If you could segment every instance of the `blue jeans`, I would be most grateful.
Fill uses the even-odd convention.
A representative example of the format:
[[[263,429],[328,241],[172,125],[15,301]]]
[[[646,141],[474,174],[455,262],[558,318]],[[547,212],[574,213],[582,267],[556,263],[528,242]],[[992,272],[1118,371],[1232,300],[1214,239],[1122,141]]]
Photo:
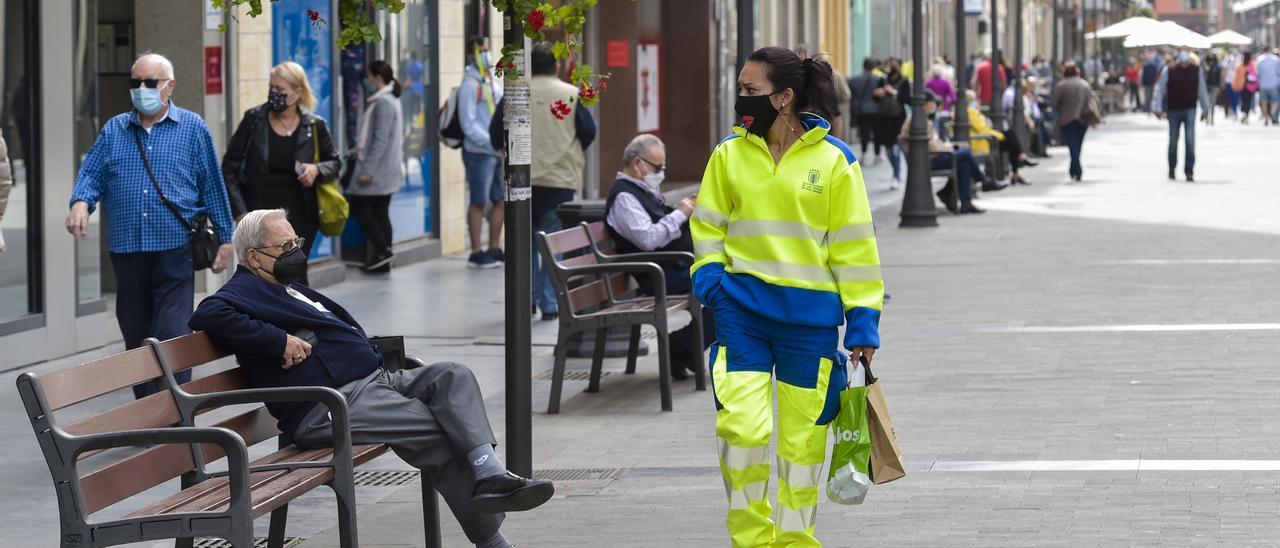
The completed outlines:
[[[504,201],[503,170],[500,157],[488,154],[468,152],[464,149],[462,155],[467,183],[469,190],[469,204],[474,205],[483,205]]]
[[[931,169],[938,170],[951,168],[953,153],[956,158],[957,178],[956,183],[960,204],[965,205],[970,205],[972,197],[972,185],[975,178],[982,180],[984,176],[981,171],[981,167],[970,151],[966,149],[960,149],[952,153],[944,153],[931,157]]]
[[[548,272],[542,267],[539,253],[534,243],[535,251],[532,255],[532,270],[533,274],[532,295],[534,304],[545,314],[558,312],[558,307],[555,292]],[[554,208],[534,220],[532,235],[541,231],[549,234],[561,230],[561,223]]]
[[[1061,127],[1060,130],[1064,139],[1069,149],[1070,157],[1070,161],[1069,176],[1078,178],[1082,176],[1082,167],[1080,162],[1080,158],[1084,137],[1089,127],[1082,122],[1075,120]]]
[[[896,144],[887,147],[886,155],[891,166],[894,179],[900,179],[901,165],[901,161],[900,146]]]
[[[1180,128],[1185,126],[1185,158],[1184,173],[1193,173],[1195,161],[1195,136],[1196,108],[1180,109],[1169,110],[1166,114],[1169,126],[1168,161],[1169,171],[1175,171],[1178,159],[1177,150]]]

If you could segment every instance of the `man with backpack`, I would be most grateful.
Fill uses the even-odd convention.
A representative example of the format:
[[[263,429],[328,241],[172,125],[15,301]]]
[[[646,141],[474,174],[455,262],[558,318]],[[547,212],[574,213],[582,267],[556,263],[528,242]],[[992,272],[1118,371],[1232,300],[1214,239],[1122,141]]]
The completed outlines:
[[[468,41],[467,63],[462,83],[457,90],[455,112],[463,137],[461,141],[462,154],[469,192],[468,225],[472,253],[468,259],[468,268],[497,268],[502,266],[506,256],[500,246],[505,213],[502,162],[498,153],[489,142],[489,126],[501,95],[494,89],[490,70],[489,45],[487,37],[474,37]],[[482,247],[481,236],[486,206],[489,206],[489,232],[488,249]],[[451,119],[444,127],[448,129],[454,123]]]

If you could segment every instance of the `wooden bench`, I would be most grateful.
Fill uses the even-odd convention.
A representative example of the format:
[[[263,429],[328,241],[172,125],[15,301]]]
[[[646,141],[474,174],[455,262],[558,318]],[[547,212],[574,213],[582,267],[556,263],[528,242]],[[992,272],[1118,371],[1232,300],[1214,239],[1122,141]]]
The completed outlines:
[[[253,519],[271,513],[268,547],[283,547],[288,502],[317,487],[327,484],[337,496],[341,546],[357,547],[354,468],[388,451],[385,445],[351,445],[346,400],[334,389],[323,387],[249,388],[242,370],[238,367],[204,376],[177,387],[173,374],[215,362],[230,355],[200,332],[161,342],[151,339],[142,347],[46,375],[20,374],[16,385],[54,481],[60,516],[60,547],[103,546],[175,538],[179,547],[192,547],[195,537],[220,537],[240,548],[253,547]],[[276,421],[261,404],[208,427],[195,426],[196,417],[221,406],[309,400],[327,406],[335,426],[333,448],[303,449],[292,445],[276,428]],[[53,413],[109,393],[158,378],[165,390],[61,426]],[[92,514],[178,477],[181,489],[175,494],[116,519],[92,521]],[[424,472],[422,480],[428,547],[440,547],[437,501],[432,478]],[[247,447],[277,439],[279,451],[250,462]],[[80,471],[80,462],[91,456],[104,462],[88,471]],[[208,465],[226,457],[226,472],[209,472]],[[383,339],[385,357],[396,353],[396,339]],[[386,365],[389,369],[422,363],[412,358]]]
[[[596,330],[595,346],[589,384],[585,392],[599,392],[605,341],[609,328],[624,327],[631,329],[631,334],[627,373],[634,373],[640,327],[646,324],[656,327],[658,343],[660,400],[662,411],[672,411],[669,338],[666,315],[697,305],[689,296],[666,297],[665,278],[661,267],[651,262],[605,262],[600,260],[584,226],[575,226],[550,234],[539,231],[534,237],[544,265],[555,289],[559,311],[559,328],[548,413],[558,413],[564,376],[568,338],[575,333],[590,330]],[[654,287],[654,296],[633,297],[637,285],[630,274],[650,277]],[[705,382],[702,371],[697,371],[697,387],[702,390]]]

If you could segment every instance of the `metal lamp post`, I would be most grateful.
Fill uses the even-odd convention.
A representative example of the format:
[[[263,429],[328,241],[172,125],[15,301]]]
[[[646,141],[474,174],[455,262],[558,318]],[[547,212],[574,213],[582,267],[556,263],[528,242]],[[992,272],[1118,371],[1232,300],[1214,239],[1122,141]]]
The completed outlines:
[[[531,330],[532,283],[531,246],[531,190],[530,169],[532,150],[529,73],[523,26],[519,18],[505,11],[504,44],[520,46],[515,56],[518,71],[508,71],[505,83],[505,137],[507,152],[505,170],[507,189],[504,217],[505,227],[505,245],[508,255],[505,265],[505,378],[506,400],[506,465],[512,472],[527,477],[532,475],[531,408]]]
[[[956,49],[957,53],[956,64],[958,69],[956,81],[956,99],[953,118],[953,141],[962,143],[968,141],[970,125],[967,110],[967,99],[965,95],[967,84],[967,76],[964,72],[964,67],[963,63],[967,56],[966,37],[966,14],[963,1],[956,1],[955,6],[956,34]]]
[[[995,129],[1003,129],[1003,116],[1001,100],[1003,92],[1001,77],[1003,65],[999,37],[999,0],[991,0],[992,9],[991,20],[991,38],[992,48],[990,78],[990,87],[991,93],[988,114]]]
[[[912,81],[911,107],[912,111],[909,133],[908,175],[901,213],[900,227],[930,227],[937,226],[937,209],[934,203],[929,175],[930,165],[928,146],[929,124],[924,112],[924,79],[917,74]],[[923,45],[924,24],[923,17],[922,0],[912,0],[912,54],[913,64],[919,72],[925,64]]]

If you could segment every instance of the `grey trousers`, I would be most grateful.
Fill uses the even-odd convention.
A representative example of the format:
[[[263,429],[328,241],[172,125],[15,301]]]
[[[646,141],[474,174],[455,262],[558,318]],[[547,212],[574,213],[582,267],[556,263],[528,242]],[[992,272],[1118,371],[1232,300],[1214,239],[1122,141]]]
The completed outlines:
[[[475,483],[474,476],[466,457],[469,451],[483,444],[497,445],[487,416],[482,395],[474,375],[467,367],[454,363],[439,363],[420,368],[391,372],[381,369],[367,377],[337,388],[348,401],[352,444],[386,443],[404,461],[421,470],[434,470],[437,491],[442,495],[471,542],[478,543],[492,538],[498,531],[505,515],[476,512],[469,506]],[[292,438],[295,444],[304,447],[324,447],[332,444],[332,425],[326,408],[319,404],[303,420]]]

